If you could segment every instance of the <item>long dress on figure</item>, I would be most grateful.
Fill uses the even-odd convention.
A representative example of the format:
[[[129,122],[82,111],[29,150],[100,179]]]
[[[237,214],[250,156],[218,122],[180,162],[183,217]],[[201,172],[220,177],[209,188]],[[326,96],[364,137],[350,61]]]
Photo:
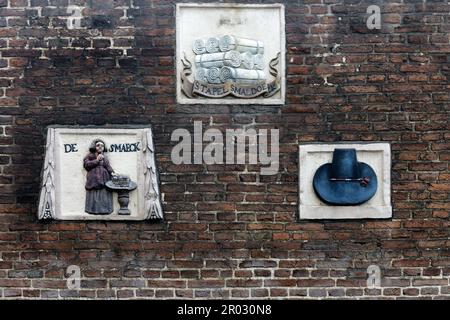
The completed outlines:
[[[114,171],[106,157],[102,160],[97,160],[95,153],[90,153],[84,158],[83,163],[84,167],[87,171],[86,183],[85,187],[86,191],[85,212],[92,214],[109,214],[113,212],[113,198],[112,193],[107,189],[105,185],[107,181],[111,180],[111,175]]]

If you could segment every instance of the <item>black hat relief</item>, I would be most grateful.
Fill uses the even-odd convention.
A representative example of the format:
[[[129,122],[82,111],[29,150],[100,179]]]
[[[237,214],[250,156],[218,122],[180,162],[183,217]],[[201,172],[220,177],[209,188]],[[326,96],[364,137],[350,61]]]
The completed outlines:
[[[332,163],[325,164],[319,167],[316,172],[313,179],[313,185],[316,195],[324,202],[331,205],[359,205],[371,199],[377,191],[377,177],[374,171],[368,164],[357,161],[356,149],[342,149],[336,148],[333,152],[333,158]]]

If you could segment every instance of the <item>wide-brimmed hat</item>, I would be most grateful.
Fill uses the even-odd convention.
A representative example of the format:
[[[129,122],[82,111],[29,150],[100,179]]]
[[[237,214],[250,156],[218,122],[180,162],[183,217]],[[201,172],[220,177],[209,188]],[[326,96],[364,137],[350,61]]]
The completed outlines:
[[[368,164],[361,162],[357,162],[356,149],[344,149],[336,148],[333,152],[333,156],[332,163],[327,163],[319,167],[316,172],[313,179],[313,184],[314,190],[318,197],[325,203],[333,205],[356,205],[364,203],[373,197],[377,189],[377,177],[375,172]]]

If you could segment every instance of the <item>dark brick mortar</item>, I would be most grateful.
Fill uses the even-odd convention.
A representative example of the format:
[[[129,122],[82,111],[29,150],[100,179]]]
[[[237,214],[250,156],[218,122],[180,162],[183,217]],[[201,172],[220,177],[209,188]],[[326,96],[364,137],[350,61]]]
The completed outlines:
[[[366,8],[375,1],[344,0],[286,0],[287,72],[286,104],[282,106],[196,105],[177,105],[175,97],[175,2],[163,0],[70,1],[84,7],[82,29],[66,29],[66,0],[4,0],[0,5],[0,298],[345,298],[434,299],[450,297],[450,242],[449,238],[450,142],[449,106],[450,98],[450,4],[442,1],[402,0],[376,1],[382,12],[382,30],[366,29]],[[35,219],[45,144],[45,127],[55,125],[152,124],[164,203],[165,221],[161,223],[40,222]],[[309,222],[298,220],[298,143],[335,141],[390,142],[392,149],[392,176],[393,218],[388,220],[325,221]],[[179,127],[192,131],[194,120],[203,121],[204,128],[237,128],[254,123],[253,128],[280,128],[280,172],[272,176],[262,176],[258,165],[174,165],[170,159],[172,131]],[[64,273],[69,265],[80,265],[83,278],[80,291],[68,290]],[[382,274],[382,289],[366,288],[366,268],[372,264],[380,266]]]

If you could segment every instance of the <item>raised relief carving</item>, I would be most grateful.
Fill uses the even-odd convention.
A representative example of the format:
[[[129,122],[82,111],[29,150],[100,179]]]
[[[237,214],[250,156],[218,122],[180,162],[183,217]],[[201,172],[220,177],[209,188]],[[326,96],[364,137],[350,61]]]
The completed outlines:
[[[151,129],[144,130],[143,139],[143,145],[145,146],[143,150],[144,155],[144,196],[145,200],[144,207],[144,219],[163,219],[163,213],[161,204],[160,200],[159,185],[157,170],[155,163],[155,153],[152,134]]]
[[[332,162],[321,165],[316,171],[313,178],[313,187],[316,194],[323,202],[332,205],[359,205],[365,203],[373,197],[377,190],[377,175],[371,166],[366,163],[358,161],[355,148],[344,149],[346,148],[334,148]]]
[[[39,219],[84,220],[157,220],[163,218],[158,181],[158,173],[155,163],[155,154],[152,138],[151,128],[128,127],[116,128],[75,128],[67,127],[55,128],[48,128],[46,155],[43,171],[38,215]]]
[[[54,156],[55,134],[55,128],[49,128],[47,133],[46,154],[43,168],[41,189],[40,192],[40,197],[38,209],[38,219],[51,219],[55,217],[55,209],[56,211],[55,202],[55,160]]]
[[[224,103],[249,104],[253,103],[268,104],[277,104],[284,103],[284,50],[285,45],[284,32],[284,7],[280,5],[251,5],[217,4],[200,5],[194,4],[177,4],[177,62],[178,74],[177,95],[179,103]],[[265,24],[257,23],[260,19],[265,19]]]
[[[303,144],[299,146],[299,219],[353,219],[388,218],[392,217],[391,194],[391,160],[390,145],[386,143],[342,143],[328,144],[319,143],[315,144]]]
[[[280,90],[280,78],[276,67],[279,63],[280,53],[268,63],[270,67],[269,73],[275,79],[267,83],[265,69],[264,45],[263,41],[241,38],[231,35],[225,35],[220,37],[211,37],[207,39],[196,39],[193,43],[192,51],[196,54],[195,61],[194,81],[192,82],[187,78],[191,73],[192,64],[185,56],[182,61],[184,66],[181,77],[183,85],[182,90],[186,96],[193,98],[199,95],[211,98],[220,98],[229,95],[239,98],[255,98],[259,96],[268,97],[272,96]]]
[[[120,205],[120,209],[118,211],[118,215],[130,215],[130,211],[128,207],[129,201],[129,192],[134,190],[137,188],[137,184],[133,181],[127,176],[123,175],[117,175],[112,177],[112,179],[106,182],[106,187],[109,189],[118,193],[118,201]]]
[[[113,210],[113,200],[112,193],[106,185],[110,181],[113,176],[116,176],[105,154],[107,150],[105,142],[101,139],[94,139],[89,148],[89,153],[83,160],[83,166],[87,172],[85,188],[86,189],[85,212],[91,214],[111,214]]]

